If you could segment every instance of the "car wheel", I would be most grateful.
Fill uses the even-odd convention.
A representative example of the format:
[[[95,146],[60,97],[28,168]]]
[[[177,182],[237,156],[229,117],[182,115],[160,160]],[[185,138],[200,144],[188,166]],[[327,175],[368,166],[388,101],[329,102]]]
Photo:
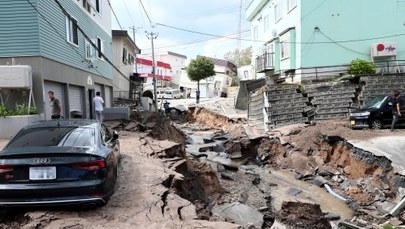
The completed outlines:
[[[381,129],[383,125],[382,121],[378,119],[374,119],[371,123],[371,128],[375,130],[380,129]]]

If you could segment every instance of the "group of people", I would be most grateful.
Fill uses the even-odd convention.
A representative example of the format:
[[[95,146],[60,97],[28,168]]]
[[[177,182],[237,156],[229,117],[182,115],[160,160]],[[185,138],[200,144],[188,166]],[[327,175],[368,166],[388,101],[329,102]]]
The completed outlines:
[[[64,117],[61,115],[62,111],[62,107],[59,99],[56,98],[53,91],[49,91],[48,93],[50,108],[51,106],[51,119],[60,119]],[[95,112],[95,118],[98,122],[102,123],[103,121],[104,99],[101,97],[101,93],[97,90],[96,95],[93,99],[93,101]]]

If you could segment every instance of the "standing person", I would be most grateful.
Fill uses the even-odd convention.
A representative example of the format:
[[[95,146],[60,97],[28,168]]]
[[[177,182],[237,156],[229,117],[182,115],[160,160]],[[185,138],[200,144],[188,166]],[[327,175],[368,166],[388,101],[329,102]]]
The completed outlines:
[[[186,98],[188,99],[191,98],[191,88],[188,88],[187,90],[187,94]]]
[[[96,95],[93,99],[93,101],[95,108],[95,112],[96,120],[100,123],[104,122],[103,121],[103,113],[104,101],[102,97],[101,98],[101,94],[98,90],[96,93]]]
[[[396,125],[398,121],[400,116],[401,116],[400,109],[400,103],[401,105],[400,97],[400,93],[397,89],[396,91],[395,89],[394,94],[391,98],[390,102],[392,103],[392,110],[393,118],[391,128],[391,132],[395,131],[395,125]]]
[[[49,91],[48,93],[50,108],[51,106],[51,119],[60,119],[61,117],[61,106],[60,102],[56,97],[55,99],[54,93],[53,91]]]

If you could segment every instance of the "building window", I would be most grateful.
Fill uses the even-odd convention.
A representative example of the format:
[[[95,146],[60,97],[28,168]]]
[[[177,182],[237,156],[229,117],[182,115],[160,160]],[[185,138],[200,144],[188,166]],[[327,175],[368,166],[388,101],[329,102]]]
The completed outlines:
[[[253,39],[256,40],[258,39],[258,27],[256,26],[254,26],[253,33]]]
[[[213,82],[214,81],[214,77],[212,76],[208,78],[209,83],[210,82]]]
[[[93,61],[95,58],[95,51],[96,51],[89,41],[86,38],[85,43],[85,56],[87,60]]]
[[[128,61],[127,56],[127,52],[126,48],[123,48],[122,62],[125,64],[127,64]]]
[[[269,28],[269,17],[270,16],[266,15],[263,20],[264,30],[265,34],[268,30]]]
[[[284,59],[289,58],[290,55],[289,44],[287,40],[287,39],[280,41],[280,53],[281,51],[280,55],[281,59]]]
[[[75,19],[71,18],[70,18],[66,16],[66,25],[67,41],[76,45],[78,45],[78,31],[77,22]]]
[[[102,0],[95,0],[95,9],[100,15],[101,13],[102,6],[101,3]]]
[[[274,6],[275,16],[275,20],[276,22],[280,20],[282,16],[281,2],[279,3]]]
[[[132,65],[133,64],[134,64],[135,59],[133,55],[129,54],[128,55],[128,64]]]
[[[244,70],[244,79],[248,79],[249,77],[249,71],[248,70]]]
[[[98,37],[96,41],[97,49],[97,55],[99,59],[103,59],[104,47],[103,41],[102,39]]]
[[[267,53],[274,53],[274,48],[272,43],[271,43],[267,45],[266,49]]]
[[[90,14],[91,10],[91,5],[89,1],[90,0],[83,0],[83,8],[86,9]]]
[[[297,5],[297,0],[287,0],[288,7],[288,11],[290,11],[296,7]]]

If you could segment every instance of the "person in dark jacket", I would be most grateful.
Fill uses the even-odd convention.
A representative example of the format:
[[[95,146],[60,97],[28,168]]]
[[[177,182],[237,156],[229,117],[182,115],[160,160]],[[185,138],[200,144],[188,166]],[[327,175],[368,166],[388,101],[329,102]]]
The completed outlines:
[[[395,125],[396,125],[398,121],[401,116],[400,107],[401,102],[400,99],[400,93],[397,89],[396,91],[395,89],[394,94],[391,98],[390,101],[392,104],[392,110],[393,118],[391,126],[391,132],[395,131]]]

